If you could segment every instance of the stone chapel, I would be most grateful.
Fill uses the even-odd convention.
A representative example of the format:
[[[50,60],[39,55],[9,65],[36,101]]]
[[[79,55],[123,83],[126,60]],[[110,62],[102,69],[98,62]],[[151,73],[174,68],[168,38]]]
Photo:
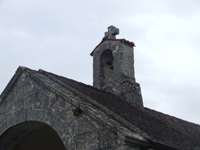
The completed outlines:
[[[134,53],[133,49],[135,44],[125,39],[116,39],[116,35],[119,34],[119,29],[113,26],[110,26],[103,39],[94,49],[90,54],[93,58],[93,86],[88,85],[42,70],[32,70],[28,68],[20,66],[0,96],[0,150],[200,150],[200,125],[195,124],[151,109],[143,106],[143,102],[140,85],[136,82],[134,70]]]

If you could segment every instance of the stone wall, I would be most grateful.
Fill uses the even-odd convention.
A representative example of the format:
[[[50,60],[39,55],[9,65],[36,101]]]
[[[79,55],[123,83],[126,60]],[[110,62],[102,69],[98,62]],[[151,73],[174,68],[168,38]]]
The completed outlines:
[[[79,106],[79,104],[82,100],[73,93],[56,85],[52,81],[48,80],[41,76],[46,85],[50,85],[60,90],[60,93],[54,88],[49,89],[48,86],[44,86],[42,82],[36,81],[27,74],[25,73],[21,73],[20,78],[15,81],[14,87],[12,87],[5,98],[1,100],[0,107],[0,135],[4,134],[5,135],[10,128],[19,124],[30,121],[35,121],[43,123],[53,128],[60,138],[66,149],[73,150],[79,150],[83,149],[94,150],[96,149],[101,150],[111,149],[112,150],[127,150],[132,149],[134,150],[139,149],[134,147],[125,145],[120,143],[116,128],[112,128],[109,124],[109,118],[104,114],[92,106],[83,102],[81,105],[82,112],[80,115],[76,116],[73,115],[73,110]],[[0,138],[0,147],[5,150],[11,149],[19,143],[11,141],[8,134],[6,140],[2,135]],[[23,138],[28,135],[23,135],[19,128],[16,137]],[[105,122],[96,117],[96,113],[101,117],[99,118],[104,118]],[[9,136],[14,136],[12,134]]]

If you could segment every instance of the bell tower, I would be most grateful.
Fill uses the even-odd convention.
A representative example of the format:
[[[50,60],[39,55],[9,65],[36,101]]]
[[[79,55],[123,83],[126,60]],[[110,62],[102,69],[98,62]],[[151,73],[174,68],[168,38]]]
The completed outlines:
[[[130,42],[124,39],[116,39],[116,35],[119,34],[119,29],[113,26],[109,26],[107,32],[105,32],[105,36],[101,42],[96,47],[93,51],[92,50],[91,56],[93,56],[93,86],[100,89],[117,95],[121,97],[133,105],[139,106],[143,107],[143,105],[140,86],[135,80],[134,65],[134,58],[133,47],[135,46],[133,42]]]

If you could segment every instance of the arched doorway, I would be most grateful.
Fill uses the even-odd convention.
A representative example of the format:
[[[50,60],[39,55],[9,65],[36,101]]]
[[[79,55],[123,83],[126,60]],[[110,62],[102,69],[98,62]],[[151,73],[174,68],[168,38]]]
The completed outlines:
[[[16,125],[11,127],[4,132],[0,137],[0,150],[58,150],[65,150],[65,148],[62,141],[59,136],[53,128],[46,124],[41,122],[35,121],[28,121]]]

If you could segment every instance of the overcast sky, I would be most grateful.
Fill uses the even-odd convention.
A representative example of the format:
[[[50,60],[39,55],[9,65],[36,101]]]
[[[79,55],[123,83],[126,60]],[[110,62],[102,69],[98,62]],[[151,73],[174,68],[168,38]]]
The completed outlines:
[[[144,105],[149,108],[196,123],[200,124],[200,50],[200,0],[125,0],[121,1],[111,0],[73,0],[75,1],[62,0],[0,0],[0,93],[1,93],[16,71],[19,66],[24,66],[36,70],[41,69],[79,81],[88,84],[92,85],[92,58],[89,54],[102,39],[106,31],[108,26],[113,25],[120,29],[120,33],[116,38],[124,38],[137,44],[134,50],[135,56],[135,64],[136,80],[141,85],[143,97]]]

